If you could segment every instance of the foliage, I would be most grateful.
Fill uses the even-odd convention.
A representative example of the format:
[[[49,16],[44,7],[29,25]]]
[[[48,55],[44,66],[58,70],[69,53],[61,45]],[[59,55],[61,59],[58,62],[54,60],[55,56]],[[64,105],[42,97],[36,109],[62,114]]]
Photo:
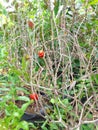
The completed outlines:
[[[98,87],[98,35],[98,1],[96,0],[84,1],[86,0],[77,0],[73,1],[65,0],[26,0],[22,1],[22,0],[17,1],[13,0],[8,2],[1,1],[0,6],[0,73],[0,115],[5,112],[5,116],[0,119],[0,127],[7,129],[18,129],[22,128],[28,130],[30,127],[36,129],[40,127],[44,130],[51,129],[49,130],[62,129],[70,129],[93,130],[97,129],[97,125],[96,120],[98,120]],[[46,121],[42,124],[38,126],[32,123],[28,123],[24,121],[20,121],[22,116],[26,109],[31,103],[28,97],[30,93],[37,93],[43,92],[48,98],[48,102],[43,103],[43,99],[40,94],[40,105],[45,107],[48,106],[49,110],[46,110]],[[27,102],[20,108],[15,104],[15,100],[21,100]],[[38,55],[41,50],[45,53],[41,56]],[[17,93],[22,90],[23,95],[19,96]],[[30,21],[32,22],[32,27],[27,23]]]
[[[20,121],[20,119],[24,113],[27,107],[30,103],[30,102],[23,104],[24,105],[20,108],[19,108],[14,104],[11,102],[8,103],[10,104],[4,104],[1,106],[5,105],[4,106],[6,117],[3,118],[5,119],[1,119],[0,122],[0,128],[3,129],[3,128],[6,129],[12,129],[17,130],[21,128],[24,130],[28,130],[29,128],[29,126],[33,128],[36,128],[33,124],[25,122],[26,121]]]

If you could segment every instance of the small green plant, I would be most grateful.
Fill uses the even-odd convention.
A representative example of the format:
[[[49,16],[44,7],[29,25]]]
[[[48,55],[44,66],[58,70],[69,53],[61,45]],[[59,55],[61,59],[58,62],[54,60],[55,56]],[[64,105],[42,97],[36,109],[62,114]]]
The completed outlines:
[[[94,130],[95,128],[94,124],[84,124],[86,125],[81,125],[80,130]]]
[[[21,118],[27,108],[31,103],[31,101],[28,102],[24,104],[23,104],[21,108],[18,108],[14,103],[10,102],[7,104],[6,103],[4,107],[5,111],[5,117],[2,119],[0,119],[0,127],[3,128],[3,126],[6,130],[6,128],[12,130],[19,130],[21,127],[23,130],[27,130],[30,128],[28,127],[36,128],[32,123],[28,123],[24,121],[21,121]]]

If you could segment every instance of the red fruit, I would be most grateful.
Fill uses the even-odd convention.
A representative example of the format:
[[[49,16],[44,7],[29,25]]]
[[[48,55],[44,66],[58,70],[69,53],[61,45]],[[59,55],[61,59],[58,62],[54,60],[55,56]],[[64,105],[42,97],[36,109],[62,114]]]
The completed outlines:
[[[30,99],[34,100],[38,100],[38,94],[34,93],[29,95]]]
[[[34,27],[34,23],[33,22],[29,20],[28,23],[29,28],[33,29],[32,28]]]
[[[41,58],[43,58],[45,54],[46,53],[42,50],[41,49],[38,53],[38,56]]]

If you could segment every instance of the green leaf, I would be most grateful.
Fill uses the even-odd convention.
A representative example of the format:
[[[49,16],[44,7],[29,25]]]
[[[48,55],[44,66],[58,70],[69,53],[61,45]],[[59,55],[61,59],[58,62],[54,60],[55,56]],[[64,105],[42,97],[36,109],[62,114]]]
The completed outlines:
[[[37,130],[37,127],[32,123],[28,123],[31,129],[32,128]]]
[[[26,62],[24,56],[22,59],[22,69],[25,70],[26,66]]]
[[[41,127],[43,130],[48,130],[45,126],[48,122],[48,120],[46,120]]]
[[[23,57],[22,60],[22,70],[25,71],[26,71],[27,67],[27,63],[28,63],[25,59],[25,57]]]
[[[18,118],[20,117],[19,112],[14,112],[13,115],[13,117]]]
[[[55,104],[55,99],[51,98],[50,102],[53,104]]]
[[[19,96],[18,95],[17,100],[27,101],[31,101],[30,100],[28,97],[24,96]]]
[[[27,108],[31,103],[31,101],[30,101],[27,103],[23,104],[19,112],[20,114],[20,118],[22,116]]]
[[[5,8],[3,8],[2,13],[5,15],[7,15],[7,12]]]
[[[98,4],[98,0],[91,0],[93,1],[89,2],[90,5],[94,5]]]
[[[29,124],[25,121],[20,122],[18,125],[17,123],[17,127],[13,130],[19,130],[20,129],[25,130],[29,130]]]
[[[9,88],[0,88],[0,92],[3,91],[9,91]]]
[[[68,99],[65,99],[61,101],[65,104],[63,105],[68,105],[69,103]]]
[[[59,0],[57,0],[56,5],[55,3],[55,7],[54,10],[56,16],[58,12],[60,7],[59,6]]]
[[[20,87],[16,87],[16,90],[21,91],[22,91],[26,94],[29,94],[28,90],[25,89],[27,88]]]
[[[52,123],[48,124],[50,125],[50,130],[58,130],[58,127],[56,123]]]
[[[92,81],[95,81],[97,85],[98,83],[98,74],[93,74],[91,77]]]

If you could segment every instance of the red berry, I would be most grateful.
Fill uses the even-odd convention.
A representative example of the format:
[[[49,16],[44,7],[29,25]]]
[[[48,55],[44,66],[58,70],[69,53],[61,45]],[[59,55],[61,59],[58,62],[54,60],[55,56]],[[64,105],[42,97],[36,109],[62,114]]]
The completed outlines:
[[[29,20],[28,23],[29,28],[33,29],[32,28],[34,27],[34,23],[33,22]]]
[[[43,58],[45,54],[46,53],[42,50],[41,49],[38,53],[38,56],[41,58]]]
[[[29,95],[30,99],[34,100],[38,100],[38,94],[34,93]]]

